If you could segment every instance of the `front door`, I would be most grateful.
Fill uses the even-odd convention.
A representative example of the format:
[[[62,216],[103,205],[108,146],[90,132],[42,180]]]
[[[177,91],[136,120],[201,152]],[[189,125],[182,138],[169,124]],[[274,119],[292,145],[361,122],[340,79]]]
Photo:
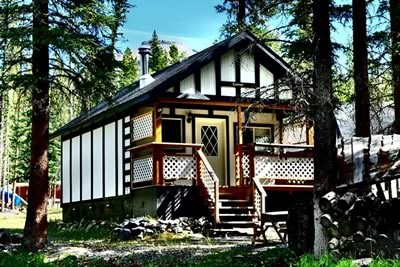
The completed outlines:
[[[195,139],[196,143],[200,143],[204,145],[203,147],[203,151],[219,179],[220,185],[226,185],[226,120],[218,118],[203,118],[195,117]]]

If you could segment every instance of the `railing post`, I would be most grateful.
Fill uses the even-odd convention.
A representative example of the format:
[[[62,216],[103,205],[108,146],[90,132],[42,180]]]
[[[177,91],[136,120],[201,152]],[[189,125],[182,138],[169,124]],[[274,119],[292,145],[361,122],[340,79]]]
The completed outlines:
[[[215,215],[215,224],[216,224],[220,223],[219,212],[219,183],[217,179],[215,179],[214,185],[215,189],[214,192],[215,202],[214,206],[215,205],[214,209]]]
[[[201,163],[202,165],[198,151],[202,150],[201,149],[201,147],[197,149],[196,150],[195,156],[196,162],[196,175],[195,186],[198,186],[199,184],[199,182],[201,178],[201,166],[202,168]]]
[[[159,165],[159,183],[160,185],[164,185],[164,158],[165,154],[164,151],[164,147],[163,145],[159,145],[158,151]]]
[[[251,178],[255,177],[256,172],[255,167],[256,169],[255,160],[255,146],[253,143],[249,148],[249,179],[253,179]],[[251,182],[250,180],[249,182]]]

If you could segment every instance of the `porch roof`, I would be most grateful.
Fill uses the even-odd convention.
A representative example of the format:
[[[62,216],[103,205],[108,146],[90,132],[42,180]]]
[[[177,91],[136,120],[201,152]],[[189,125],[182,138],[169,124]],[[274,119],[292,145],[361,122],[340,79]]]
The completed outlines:
[[[293,72],[288,64],[272,50],[266,46],[256,37],[250,31],[245,31],[226,39],[204,50],[193,55],[182,61],[172,65],[152,75],[155,80],[148,85],[142,88],[139,87],[139,81],[123,89],[116,94],[112,101],[103,101],[87,112],[72,120],[51,134],[50,137],[53,138],[63,135],[72,134],[85,128],[88,128],[97,123],[118,116],[118,114],[125,114],[131,107],[150,100],[155,96],[171,87],[178,81],[184,78],[195,70],[205,65],[231,48],[241,43],[249,43],[253,44],[265,54],[271,65],[270,67],[282,75]]]

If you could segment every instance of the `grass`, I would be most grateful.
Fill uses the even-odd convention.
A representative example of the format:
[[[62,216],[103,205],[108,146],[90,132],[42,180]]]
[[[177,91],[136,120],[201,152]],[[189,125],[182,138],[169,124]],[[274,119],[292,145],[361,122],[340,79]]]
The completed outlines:
[[[71,255],[51,261],[50,263],[45,252],[39,253],[30,253],[20,249],[10,252],[0,253],[0,266],[31,267],[64,267],[87,266],[149,266],[175,266],[212,267],[229,266],[242,267],[259,266],[284,267],[288,266],[299,267],[355,267],[351,259],[342,259],[338,261],[328,255],[316,259],[311,255],[303,255],[299,256],[287,249],[268,249],[264,251],[255,253],[254,248],[249,246],[232,248],[222,251],[218,251],[205,255],[198,256],[194,259],[186,259],[178,254],[167,254],[151,259],[139,259],[137,254],[121,257],[117,255],[107,260],[90,257],[78,257]],[[131,245],[150,245],[167,247],[179,244],[188,244],[194,242],[186,234],[177,235],[169,233],[148,237],[141,241],[127,241],[123,242],[113,239],[112,230],[109,225],[97,225],[88,230],[83,227],[79,228],[71,225],[60,227],[58,223],[61,219],[61,209],[49,209],[49,225],[48,232],[50,241],[68,244],[79,243],[89,247],[98,248],[105,247],[109,249],[116,249]],[[0,213],[0,228],[15,232],[22,233],[25,221],[25,214],[21,213],[17,215],[5,215]],[[375,267],[400,267],[400,260],[382,259],[375,259],[370,266]],[[199,242],[203,244],[212,244],[212,240],[206,238]]]
[[[64,258],[49,262],[45,254],[41,253],[33,254],[22,250],[18,250],[10,253],[0,253],[0,266],[31,267],[64,267],[87,266],[144,266],[148,267],[159,266],[168,266],[215,267],[229,266],[242,267],[259,266],[282,267],[356,267],[349,258],[336,261],[327,254],[319,259],[316,259],[310,255],[299,256],[287,249],[277,248],[255,253],[251,247],[237,247],[228,250],[199,257],[195,259],[187,260],[168,255],[161,256],[154,261],[147,260],[138,265],[135,253],[124,258],[116,256],[114,258],[106,260],[98,258],[92,258],[86,257],[78,258],[73,255],[68,256]],[[375,259],[370,266],[373,267],[400,267],[400,261],[387,259]]]

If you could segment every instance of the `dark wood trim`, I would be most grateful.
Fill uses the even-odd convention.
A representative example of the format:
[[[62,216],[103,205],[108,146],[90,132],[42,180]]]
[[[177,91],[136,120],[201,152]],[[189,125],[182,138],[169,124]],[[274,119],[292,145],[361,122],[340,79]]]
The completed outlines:
[[[233,110],[235,106],[240,106],[243,108],[247,108],[251,106],[254,108],[266,110],[282,110],[295,111],[294,107],[288,104],[277,103],[275,102],[271,103],[253,104],[249,102],[237,102],[225,100],[209,100],[187,99],[179,99],[172,97],[161,97],[158,99],[160,103],[175,105],[191,107],[196,106],[205,106],[204,110],[205,109],[209,109],[210,105],[214,107],[214,109],[219,108],[227,108]]]
[[[119,141],[118,134],[118,121],[119,120],[115,121],[115,156],[115,191],[115,195],[118,196],[118,187],[119,183],[118,178],[119,171],[118,173],[119,166],[118,161],[118,150],[119,144],[118,139]]]
[[[175,116],[176,115],[176,111],[175,107],[171,107],[169,108],[170,110],[170,114],[168,115],[172,116]]]
[[[231,83],[233,84],[237,84],[234,86],[236,89],[236,97],[241,97],[241,87],[244,86],[243,83],[239,82],[241,81],[241,65],[240,50],[236,49],[234,51],[235,73],[235,83]],[[231,86],[233,86],[232,84]],[[222,82],[221,83],[222,85]]]
[[[90,133],[90,147],[91,159],[90,164],[91,178],[90,176],[91,182],[90,180],[91,188],[91,199],[93,199],[93,190],[94,184],[93,165],[93,159],[94,161],[93,152],[93,130],[91,130]]]
[[[64,178],[63,171],[64,167],[63,169],[64,160],[65,160],[63,153],[63,142],[65,141],[61,140],[61,161],[60,172],[61,170],[60,176],[61,180],[60,187],[61,185],[60,196],[60,201],[61,207],[63,204],[63,182]]]
[[[221,96],[221,61],[220,56],[218,57],[216,57],[214,61],[215,74],[216,86],[216,96]]]
[[[80,169],[80,200],[78,201],[82,202],[82,186],[83,182],[82,181],[82,133],[80,136],[80,151],[79,155],[80,159],[79,157],[80,163],[79,161]]]
[[[197,114],[193,114],[192,129],[192,143],[196,143],[196,118],[210,118],[221,119],[225,119],[226,136],[225,145],[226,159],[225,159],[227,163],[225,167],[226,167],[226,178],[225,176],[227,186],[230,186],[230,151],[229,142],[230,138],[229,123],[229,116],[223,115],[215,115],[209,116],[211,115]]]
[[[200,70],[196,70],[194,73],[194,77],[195,91],[197,93],[201,93],[201,83]]]
[[[70,172],[70,178],[69,176],[70,182],[70,204],[72,201],[72,188],[73,190],[72,185],[72,137],[70,140],[70,153],[69,157],[70,165],[69,164]]]
[[[102,197],[104,200],[105,196],[105,125],[103,125],[102,130]]]
[[[256,83],[251,83],[239,82],[235,82],[221,81],[220,84],[222,86],[233,87],[238,88],[242,87],[249,88],[256,88],[258,87]]]
[[[130,170],[128,170],[124,169],[124,176],[129,175],[132,177],[131,175],[132,165]]]
[[[123,161],[124,165],[125,164],[130,162],[130,158],[124,158]]]
[[[261,95],[260,84],[260,64],[256,53],[255,52],[253,53],[255,68],[255,85],[257,89],[256,90],[256,99],[259,100]]]
[[[180,82],[177,82],[173,87],[174,94],[175,93],[180,93]]]

